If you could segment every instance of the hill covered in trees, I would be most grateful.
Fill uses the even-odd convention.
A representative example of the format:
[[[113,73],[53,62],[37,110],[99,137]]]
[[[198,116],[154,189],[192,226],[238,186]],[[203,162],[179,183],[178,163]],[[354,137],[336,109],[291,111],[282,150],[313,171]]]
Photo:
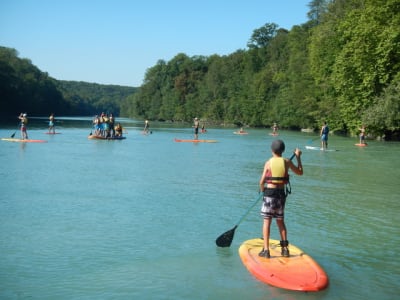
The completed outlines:
[[[161,60],[147,71],[143,85],[121,107],[130,117],[142,117],[154,120],[191,121],[195,116],[209,122],[245,124],[252,126],[271,126],[274,121],[287,128],[319,127],[324,120],[329,122],[331,129],[348,133],[356,133],[361,124],[366,124],[368,131],[388,137],[400,130],[400,102],[399,98],[400,82],[400,0],[314,0],[309,3],[309,22],[294,27],[290,30],[284,29],[273,23],[268,23],[253,32],[245,50],[239,50],[229,55],[196,56],[190,57],[181,52],[169,61]]]
[[[0,46],[0,115],[14,115],[26,110],[31,115],[47,115],[51,112],[61,115],[92,115],[101,111],[123,116],[145,118],[152,120],[190,122],[197,116],[208,123],[247,125],[257,127],[271,126],[276,121],[281,128],[320,128],[322,121],[327,121],[333,131],[355,134],[363,123],[367,126],[367,131],[388,138],[400,138],[400,0],[312,0],[309,4],[308,22],[287,30],[271,22],[253,31],[246,48],[228,55],[194,56],[190,57],[183,53],[179,53],[169,61],[160,60],[146,72],[144,83],[138,88],[69,81],[60,81],[52,78],[32,64],[30,60],[19,58],[16,50]]]
[[[69,115],[92,115],[103,111],[119,115],[121,104],[127,96],[133,94],[137,89],[133,87],[127,87],[115,85],[104,85],[93,83],[70,81],[62,81],[51,78],[47,73],[40,70],[28,59],[23,59],[18,57],[18,52],[14,49],[4,47],[0,47],[0,103],[1,107],[0,114],[5,117],[10,116],[14,117],[21,112],[27,112],[31,115],[41,116],[50,114],[52,112],[58,115],[68,116]]]

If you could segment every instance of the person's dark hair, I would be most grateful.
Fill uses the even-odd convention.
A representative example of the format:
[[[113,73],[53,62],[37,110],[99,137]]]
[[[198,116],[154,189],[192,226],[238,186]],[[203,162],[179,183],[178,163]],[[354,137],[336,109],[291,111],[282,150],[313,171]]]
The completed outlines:
[[[285,148],[285,145],[283,141],[281,140],[274,140],[271,145],[271,150],[276,154],[280,155],[284,152]]]

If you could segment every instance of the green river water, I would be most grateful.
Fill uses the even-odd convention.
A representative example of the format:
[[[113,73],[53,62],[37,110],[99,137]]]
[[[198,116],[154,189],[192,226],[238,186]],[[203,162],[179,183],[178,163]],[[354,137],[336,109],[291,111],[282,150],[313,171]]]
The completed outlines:
[[[303,154],[304,176],[291,175],[292,194],[287,198],[286,215],[289,241],[310,255],[324,268],[330,279],[330,286],[322,292],[308,293],[288,291],[265,285],[254,278],[243,265],[238,254],[238,248],[243,241],[261,236],[262,219],[259,214],[261,203],[254,208],[237,229],[230,248],[216,248],[215,239],[222,233],[232,228],[258,197],[258,183],[265,160],[270,157],[270,145],[273,138],[266,129],[249,129],[246,136],[233,135],[234,128],[210,128],[201,138],[216,139],[219,143],[207,144],[176,143],[173,138],[193,138],[191,125],[151,124],[152,135],[142,136],[143,122],[127,119],[119,119],[128,131],[124,141],[95,141],[86,139],[91,130],[91,118],[77,118],[58,118],[57,129],[61,134],[51,136],[44,134],[48,128],[46,118],[30,120],[28,132],[30,138],[48,140],[43,144],[25,144],[0,141],[0,254],[0,299],[381,299],[397,299],[400,293],[400,261],[397,254],[400,240],[398,185],[400,181],[400,143],[369,141],[368,147],[358,149],[355,138],[329,136],[329,147],[340,151],[328,152],[305,150],[306,145],[319,146],[319,141],[311,141],[316,135],[281,130],[279,137],[286,142],[285,156],[290,157],[292,148],[301,147]],[[16,129],[14,125],[4,124],[0,129],[0,137],[9,137]],[[279,239],[275,223],[271,227],[272,238]]]

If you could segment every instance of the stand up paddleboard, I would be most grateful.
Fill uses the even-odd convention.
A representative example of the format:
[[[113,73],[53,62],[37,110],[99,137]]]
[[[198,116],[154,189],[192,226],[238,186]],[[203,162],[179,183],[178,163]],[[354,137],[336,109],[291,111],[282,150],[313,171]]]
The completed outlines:
[[[45,143],[48,141],[44,140],[30,139],[26,139],[10,138],[1,138],[1,140],[5,141],[14,142],[31,143]]]
[[[306,149],[311,150],[316,150],[321,151],[332,152],[339,151],[336,149],[324,149],[320,147],[310,146],[305,146]]]
[[[329,280],[327,275],[320,265],[299,248],[289,243],[290,257],[282,257],[280,243],[278,240],[270,240],[270,258],[265,258],[258,255],[263,247],[263,240],[258,238],[245,241],[239,248],[239,254],[243,263],[251,274],[264,283],[280,288],[298,291],[319,291],[324,289],[329,285]]]
[[[362,143],[357,143],[354,145],[360,147],[364,147],[368,146],[367,143],[361,144]]]
[[[240,132],[233,132],[234,134],[239,135],[246,135],[249,133],[247,132],[242,132],[238,131]]]
[[[99,140],[122,140],[127,138],[125,137],[116,137],[118,136],[112,137],[108,137],[108,138],[106,137],[93,135],[89,135],[88,138],[88,139]]]
[[[45,132],[45,134],[53,135],[56,134],[62,134],[59,132],[53,132],[55,133],[51,132]]]
[[[216,140],[207,140],[201,139],[203,140],[199,139],[179,139],[175,138],[174,141],[177,142],[184,142],[201,143],[215,143],[218,141]]]

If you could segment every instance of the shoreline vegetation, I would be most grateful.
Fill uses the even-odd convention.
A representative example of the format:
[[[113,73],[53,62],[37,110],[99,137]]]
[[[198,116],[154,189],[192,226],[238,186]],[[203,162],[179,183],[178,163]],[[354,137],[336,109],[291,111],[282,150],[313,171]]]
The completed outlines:
[[[146,71],[145,78],[141,87],[129,87],[82,82],[57,80],[35,67],[29,59],[19,58],[17,50],[0,46],[0,103],[3,116],[12,116],[26,111],[30,116],[54,113],[58,115],[92,115],[99,110],[117,116],[169,122],[191,122],[196,117],[207,120],[207,124],[233,124],[238,127],[263,128],[271,127],[275,122],[282,128],[298,130],[311,129],[318,131],[322,123],[326,121],[334,132],[351,136],[358,135],[361,127],[366,126],[366,135],[400,141],[400,51],[398,46],[400,19],[398,0],[362,0],[338,1],[325,0],[309,2],[308,22],[293,27],[289,30],[270,22],[252,32],[246,48],[224,56],[216,55],[207,56],[197,55],[190,57],[183,53],[179,53],[169,61],[160,60]]]

